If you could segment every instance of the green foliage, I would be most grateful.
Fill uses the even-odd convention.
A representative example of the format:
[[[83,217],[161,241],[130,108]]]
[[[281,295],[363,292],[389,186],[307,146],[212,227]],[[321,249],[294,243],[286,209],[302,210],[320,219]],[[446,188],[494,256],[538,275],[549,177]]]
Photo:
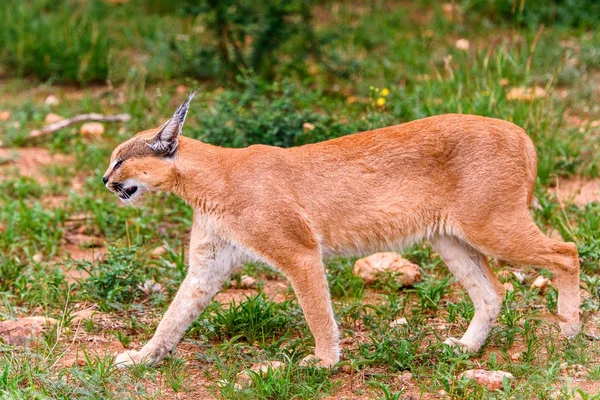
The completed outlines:
[[[469,6],[476,10],[481,11],[490,17],[512,22],[529,27],[534,27],[544,24],[577,27],[588,29],[594,29],[600,21],[600,3],[594,0],[481,0],[470,1]]]
[[[138,248],[134,246],[128,247],[124,247],[110,246],[104,260],[98,263],[97,267],[91,269],[91,264],[86,261],[79,261],[78,267],[84,270],[90,274],[81,284],[82,288],[94,299],[100,303],[104,308],[121,308],[121,304],[130,304],[140,296],[142,292],[139,287],[146,279],[146,275],[137,255]]]
[[[205,312],[202,319],[194,323],[190,329],[190,334],[199,334],[209,338],[215,338],[221,340],[227,339],[244,340],[251,344],[257,342],[263,345],[276,336],[284,333],[290,326],[290,317],[293,313],[294,308],[291,302],[276,303],[266,298],[262,293],[252,297],[248,297],[238,304],[234,299],[226,309],[219,305],[212,309],[210,313]]]
[[[4,0],[0,4],[0,64],[19,76],[34,75],[41,79],[53,79],[70,82],[75,81],[83,83],[106,79],[108,72],[108,26],[101,21],[106,17],[106,2],[99,0],[93,0],[82,3],[72,0],[36,0],[24,2],[19,0]]]

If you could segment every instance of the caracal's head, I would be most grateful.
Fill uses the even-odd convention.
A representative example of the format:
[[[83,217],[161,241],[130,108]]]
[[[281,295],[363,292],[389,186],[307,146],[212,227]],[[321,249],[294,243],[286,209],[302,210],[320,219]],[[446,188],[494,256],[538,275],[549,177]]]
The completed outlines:
[[[147,193],[154,191],[168,191],[171,186],[175,171],[174,160],[178,147],[178,138],[182,131],[190,102],[196,91],[189,95],[185,102],[181,104],[172,117],[160,127],[141,132],[116,147],[112,154],[109,167],[103,177],[103,181],[107,188],[114,193],[124,202],[134,203]]]

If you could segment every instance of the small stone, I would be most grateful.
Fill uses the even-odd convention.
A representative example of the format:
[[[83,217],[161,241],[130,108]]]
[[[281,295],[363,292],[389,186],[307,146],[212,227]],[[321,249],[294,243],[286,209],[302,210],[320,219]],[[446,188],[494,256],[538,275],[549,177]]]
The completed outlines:
[[[152,258],[161,258],[165,253],[166,255],[167,251],[166,247],[161,245],[161,246],[156,247],[152,252]]]
[[[412,380],[413,376],[414,375],[410,372],[404,372],[399,376],[400,380],[404,382],[408,382],[408,381]]]
[[[366,284],[371,284],[376,282],[378,275],[386,271],[398,273],[396,279],[403,286],[411,286],[421,279],[421,274],[418,266],[403,258],[400,254],[393,252],[383,252],[374,254],[356,261],[353,272],[356,275],[361,277]]]
[[[515,352],[517,353],[513,353],[510,357],[512,361],[517,361],[521,358],[522,354],[521,352]]]
[[[508,86],[509,82],[510,81],[506,78],[501,78],[499,82],[500,86],[503,87]]]
[[[529,101],[534,99],[543,98],[547,97],[547,93],[544,88],[537,86],[532,88],[525,88],[519,87],[510,89],[506,95],[507,100],[514,101]]]
[[[351,366],[349,365],[343,365],[342,368],[342,372],[346,374],[352,374],[353,372],[353,370]]]
[[[467,51],[468,51],[470,47],[470,43],[467,39],[461,38],[462,39],[458,39],[455,43],[456,48],[460,50]]]
[[[234,388],[237,390],[241,390],[248,387],[252,385],[252,372],[264,377],[265,374],[270,370],[275,371],[279,371],[286,365],[279,361],[268,361],[255,364],[249,370],[245,370],[237,374],[236,381]]]
[[[511,274],[512,275],[510,271],[506,269],[502,269],[504,270],[500,270],[497,274],[498,278],[502,280],[506,280],[510,279]]]
[[[391,327],[391,328],[399,326],[407,326],[408,324],[408,322],[406,318],[403,317],[390,322],[389,326]]]
[[[240,280],[239,287],[241,288],[252,289],[256,287],[257,283],[257,279],[254,278],[246,275],[243,275]]]
[[[531,286],[532,291],[536,289],[540,292],[544,292],[550,284],[550,280],[541,275],[536,278],[536,279]]]
[[[102,124],[98,122],[88,122],[90,123],[85,123],[81,125],[80,132],[82,135],[90,137],[98,137],[104,134],[105,129],[103,124]]]
[[[520,283],[524,283],[526,278],[526,275],[523,273],[518,271],[514,271],[513,274],[517,279]]]
[[[4,233],[6,230],[5,226],[4,225],[0,223],[0,233]]]
[[[32,259],[33,261],[38,264],[42,262],[43,258],[41,254],[37,253],[32,257]]]
[[[77,357],[73,357],[63,360],[61,363],[63,367],[70,368],[76,365],[79,366],[83,366],[85,365],[85,361],[83,358],[76,356]]]
[[[442,5],[442,11],[445,18],[451,21],[456,22],[462,22],[463,16],[461,8],[459,4],[453,2],[451,3],[446,3]]]
[[[489,371],[481,369],[476,369],[472,370],[468,370],[462,373],[459,377],[459,379],[465,378],[474,380],[480,385],[490,390],[497,390],[503,388],[503,379],[511,380],[515,378],[511,373],[502,371]]]
[[[63,117],[58,114],[54,113],[50,113],[46,115],[44,121],[47,124],[52,124],[60,121],[64,119]]]
[[[87,308],[73,313],[71,321],[73,324],[77,324],[83,321],[84,320],[91,319],[94,315],[97,312],[95,308]]]
[[[503,283],[503,286],[506,291],[514,291],[514,287],[512,283],[508,282],[504,282],[506,283]]]
[[[181,94],[186,94],[188,92],[188,88],[185,85],[181,84],[176,87],[176,93]]]
[[[148,296],[152,295],[153,294],[158,294],[163,293],[165,292],[163,286],[159,283],[154,282],[156,281],[150,280],[146,280],[144,283],[138,286],[141,291]]]
[[[60,104],[60,100],[56,95],[52,95],[52,94],[48,96],[47,97],[44,102],[46,105],[53,106]]]
[[[315,129],[315,125],[311,123],[308,122],[304,122],[302,126],[304,132],[306,132],[311,131]]]
[[[11,112],[9,111],[0,111],[0,121],[7,121],[9,120],[11,116]]]
[[[0,339],[4,341],[5,344],[19,345],[23,345],[40,336],[46,327],[54,325],[59,322],[55,319],[38,316],[19,318],[15,320],[8,320],[0,322]]]

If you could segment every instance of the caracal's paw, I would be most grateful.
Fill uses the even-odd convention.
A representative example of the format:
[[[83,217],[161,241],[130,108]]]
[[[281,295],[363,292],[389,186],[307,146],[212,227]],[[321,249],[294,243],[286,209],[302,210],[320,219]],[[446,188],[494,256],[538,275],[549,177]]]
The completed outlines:
[[[444,345],[445,344],[453,348],[454,348],[455,353],[473,353],[478,352],[479,348],[467,343],[463,342],[462,341],[458,339],[453,337],[450,337],[444,341]]]
[[[339,357],[335,357],[321,358],[313,354],[312,354],[302,359],[298,366],[302,367],[311,366],[323,368],[332,368],[339,361]]]
[[[144,364],[153,364],[152,360],[149,360],[148,357],[144,357],[141,352],[132,350],[121,353],[117,356],[115,360],[115,365],[119,368],[124,368],[135,365]]]
[[[575,336],[580,333],[581,329],[581,323],[579,322],[560,322],[559,324],[561,331],[562,335],[568,338],[570,338]]]

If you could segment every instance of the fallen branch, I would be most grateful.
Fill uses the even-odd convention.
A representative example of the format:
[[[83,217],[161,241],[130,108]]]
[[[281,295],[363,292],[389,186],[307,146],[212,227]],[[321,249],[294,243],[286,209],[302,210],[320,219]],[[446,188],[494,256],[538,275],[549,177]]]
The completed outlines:
[[[131,116],[127,114],[106,115],[95,113],[91,113],[87,114],[82,114],[56,122],[39,129],[33,130],[29,133],[28,138],[37,138],[43,136],[80,122],[87,121],[119,122],[125,122],[130,120]]]

